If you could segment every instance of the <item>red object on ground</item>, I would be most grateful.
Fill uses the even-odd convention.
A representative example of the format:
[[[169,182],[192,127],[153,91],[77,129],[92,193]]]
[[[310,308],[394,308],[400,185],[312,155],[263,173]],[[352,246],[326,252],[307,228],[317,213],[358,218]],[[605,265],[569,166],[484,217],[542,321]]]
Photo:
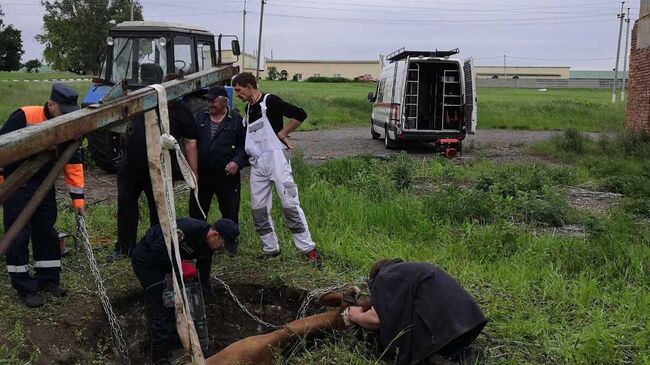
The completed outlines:
[[[181,269],[183,274],[183,278],[186,279],[196,279],[198,274],[196,269],[194,265],[187,261],[183,260],[181,265]]]
[[[456,157],[457,152],[455,148],[448,148],[445,150],[445,154],[446,158],[451,159],[452,159],[455,157]]]

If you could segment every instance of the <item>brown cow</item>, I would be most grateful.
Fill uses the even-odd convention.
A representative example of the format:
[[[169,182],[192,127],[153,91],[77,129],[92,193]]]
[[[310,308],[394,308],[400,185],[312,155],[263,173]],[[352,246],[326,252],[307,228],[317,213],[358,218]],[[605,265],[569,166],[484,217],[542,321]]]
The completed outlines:
[[[230,345],[218,353],[206,359],[206,365],[235,365],[240,364],[269,365],[274,363],[274,349],[280,348],[319,331],[334,329],[341,330],[347,327],[344,322],[341,313],[351,305],[360,305],[366,308],[371,307],[369,303],[357,301],[360,291],[357,287],[351,287],[344,293],[331,292],[324,295],[319,299],[319,304],[330,307],[338,307],[337,309],[296,320],[287,324],[281,328],[270,333],[245,338]]]

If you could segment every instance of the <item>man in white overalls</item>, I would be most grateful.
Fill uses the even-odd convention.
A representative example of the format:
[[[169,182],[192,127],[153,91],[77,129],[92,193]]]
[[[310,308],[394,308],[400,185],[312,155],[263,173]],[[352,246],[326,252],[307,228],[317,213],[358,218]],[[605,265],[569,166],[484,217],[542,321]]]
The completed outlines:
[[[290,147],[287,136],[298,127],[307,116],[304,110],[284,101],[277,96],[262,93],[258,90],[255,77],[250,73],[241,73],[232,78],[232,85],[238,98],[247,103],[244,121],[247,127],[245,143],[245,149],[251,165],[250,182],[252,213],[255,227],[262,240],[264,259],[280,255],[280,248],[271,217],[272,197],[272,189],[274,184],[280,199],[287,224],[292,234],[293,240],[299,251],[318,268],[322,268],[322,260],[311,237],[305,215],[300,206],[297,187],[293,179],[290,163],[284,152]],[[290,118],[289,123],[284,127],[283,117]]]

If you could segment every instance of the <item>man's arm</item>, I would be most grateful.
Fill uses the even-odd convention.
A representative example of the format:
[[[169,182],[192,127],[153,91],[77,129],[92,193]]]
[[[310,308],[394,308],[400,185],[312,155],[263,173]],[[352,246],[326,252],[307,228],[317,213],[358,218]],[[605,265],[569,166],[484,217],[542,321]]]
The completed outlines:
[[[234,174],[238,171],[236,170],[245,167],[248,160],[248,157],[245,151],[245,143],[246,129],[243,125],[242,117],[235,113],[233,113],[232,116],[234,122],[236,123],[237,127],[235,146],[236,146],[234,155],[229,165],[233,163],[237,165],[237,169],[235,169],[229,174]],[[227,169],[228,172],[228,166]]]
[[[82,153],[82,151],[80,147],[73,155],[69,162],[65,165],[64,172],[64,180],[69,192],[69,194],[72,200],[72,205],[75,212],[80,215],[85,215],[85,201],[84,194],[85,184]]]
[[[307,114],[303,109],[296,106],[283,100],[279,97],[274,95],[270,95],[267,100],[270,110],[276,110],[280,111],[281,115],[289,119],[289,122],[284,126],[281,129],[277,134],[278,137],[287,147],[292,148],[288,142],[288,138],[291,133],[300,126],[300,125],[307,118]]]
[[[378,331],[380,328],[380,320],[377,313],[373,306],[368,310],[364,312],[363,308],[358,306],[349,307],[348,313],[348,317],[350,321],[355,323],[364,328],[371,331]]]
[[[0,128],[0,135],[8,133],[26,127],[26,118],[25,114],[21,109],[17,109],[19,110],[14,111],[7,120],[5,124]],[[0,184],[2,184],[4,180],[4,173],[3,168],[4,167],[0,166]]]
[[[184,148],[185,156],[187,161],[195,176],[198,178],[198,160],[197,139],[185,139]]]

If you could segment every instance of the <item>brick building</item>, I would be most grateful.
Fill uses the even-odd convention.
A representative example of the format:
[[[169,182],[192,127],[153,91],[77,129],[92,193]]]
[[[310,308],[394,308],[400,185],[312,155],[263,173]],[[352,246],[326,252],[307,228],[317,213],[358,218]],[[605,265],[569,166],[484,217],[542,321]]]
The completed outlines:
[[[630,69],[629,94],[627,108],[627,129],[631,131],[637,131],[644,130],[650,132],[650,0],[641,0],[640,13],[639,19],[635,23],[632,33],[630,60]]]

